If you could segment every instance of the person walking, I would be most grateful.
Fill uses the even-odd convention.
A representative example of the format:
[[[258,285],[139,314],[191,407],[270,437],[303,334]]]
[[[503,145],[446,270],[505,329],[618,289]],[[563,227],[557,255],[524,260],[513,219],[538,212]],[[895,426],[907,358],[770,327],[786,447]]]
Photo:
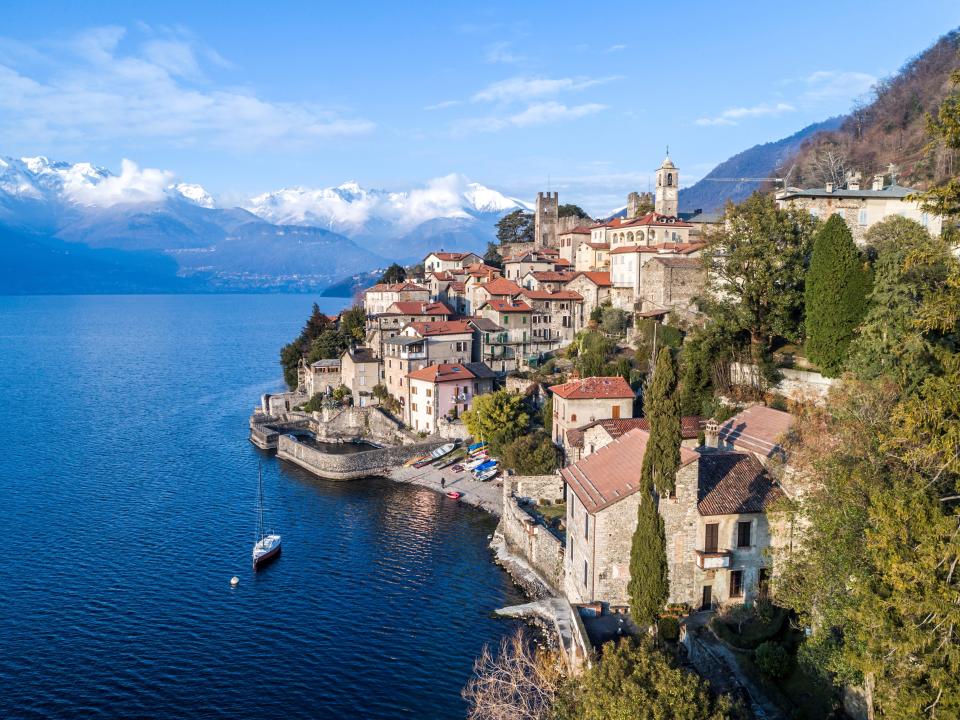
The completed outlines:
[[[445,488],[445,479],[446,478],[442,477],[440,479],[440,485],[442,489]]]

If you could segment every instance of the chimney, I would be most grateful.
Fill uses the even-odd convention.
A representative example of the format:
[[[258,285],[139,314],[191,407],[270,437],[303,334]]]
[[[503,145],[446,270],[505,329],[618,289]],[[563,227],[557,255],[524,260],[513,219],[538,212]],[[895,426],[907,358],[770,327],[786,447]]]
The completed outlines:
[[[885,176],[882,174],[875,174],[873,177],[872,186],[871,190],[878,191],[883,190],[885,181]]]
[[[847,189],[856,191],[860,190],[861,179],[862,177],[860,172],[854,171],[848,171],[847,176]]]
[[[828,182],[825,184],[825,188],[826,192],[831,193],[834,191],[834,183],[832,182]]]
[[[706,424],[705,431],[705,447],[717,448],[719,445],[719,438],[718,434],[719,428],[719,424],[716,420],[711,418]]]

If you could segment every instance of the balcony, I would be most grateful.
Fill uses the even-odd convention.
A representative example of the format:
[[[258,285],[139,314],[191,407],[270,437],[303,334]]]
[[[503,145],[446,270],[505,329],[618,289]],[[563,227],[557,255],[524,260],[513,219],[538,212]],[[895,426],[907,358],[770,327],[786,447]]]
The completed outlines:
[[[729,551],[704,551],[699,550],[695,551],[697,558],[697,565],[700,569],[707,570],[725,569],[731,566],[732,553]]]
[[[415,349],[413,346],[408,348],[400,348],[399,355],[400,359],[405,360],[422,360],[427,358],[427,355],[423,348]]]

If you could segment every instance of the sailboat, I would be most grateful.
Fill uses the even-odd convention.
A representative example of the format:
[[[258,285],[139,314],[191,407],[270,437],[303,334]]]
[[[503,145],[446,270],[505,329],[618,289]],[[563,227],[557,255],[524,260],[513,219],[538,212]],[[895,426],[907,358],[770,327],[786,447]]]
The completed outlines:
[[[256,540],[252,552],[252,563],[255,571],[281,554],[281,536],[277,534],[266,534],[264,530],[262,465],[258,469],[258,495]]]

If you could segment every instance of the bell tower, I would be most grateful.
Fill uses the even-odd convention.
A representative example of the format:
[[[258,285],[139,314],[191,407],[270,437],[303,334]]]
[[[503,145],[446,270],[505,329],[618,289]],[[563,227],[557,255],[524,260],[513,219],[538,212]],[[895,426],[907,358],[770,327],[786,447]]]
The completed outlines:
[[[678,212],[679,173],[669,156],[669,148],[667,154],[656,174],[655,207],[655,212],[662,215],[677,216]]]

